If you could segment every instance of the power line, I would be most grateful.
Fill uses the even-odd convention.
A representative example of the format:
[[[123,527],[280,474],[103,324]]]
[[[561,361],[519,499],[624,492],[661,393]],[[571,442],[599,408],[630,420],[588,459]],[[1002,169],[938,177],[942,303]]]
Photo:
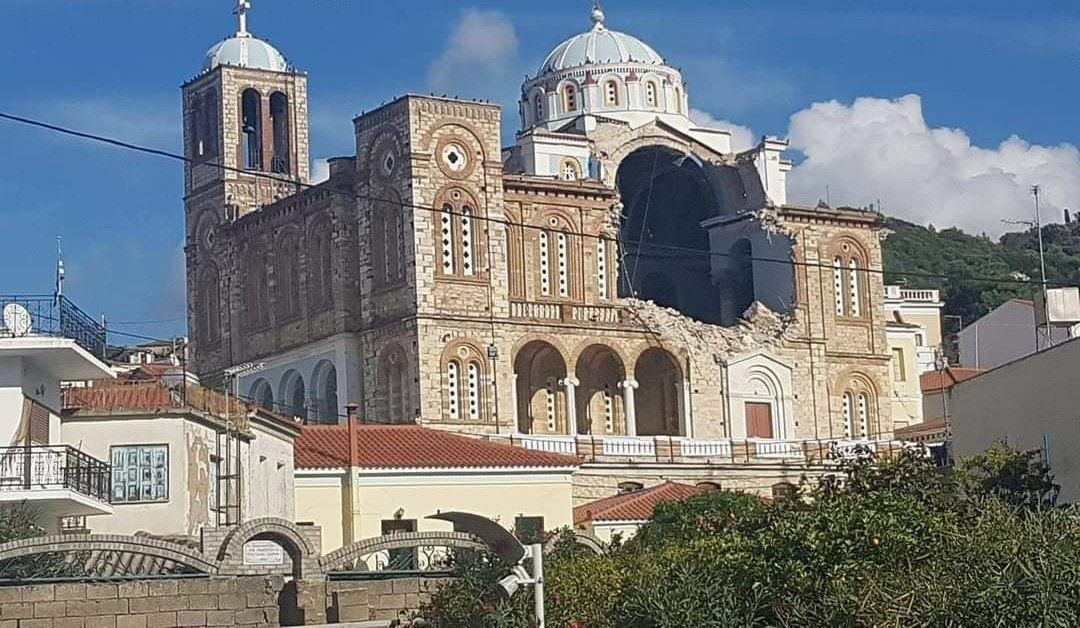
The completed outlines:
[[[104,143],[121,148],[167,158],[190,164],[201,164],[198,160],[168,151],[139,145],[109,137],[65,127],[35,119],[0,112],[0,118],[19,123],[67,135]],[[859,272],[882,275],[886,274],[953,281],[982,281],[994,283],[1032,285],[1032,281],[1020,279],[972,275],[968,276],[912,271],[863,268]],[[464,212],[448,208],[428,207],[402,201],[343,191],[330,188],[324,191],[355,200],[364,200],[446,215],[465,216]],[[623,244],[636,246],[639,256],[641,247],[687,253],[702,257],[733,257],[732,253],[700,249],[670,244],[662,244],[620,239]],[[213,168],[293,185],[298,188],[313,189],[318,188],[320,184],[304,183],[294,179],[270,173],[247,170],[222,164],[212,164]],[[751,256],[749,261],[834,270],[831,264],[801,261],[790,259],[768,258]],[[546,227],[489,216],[480,216],[469,214],[469,219],[524,229],[546,231]],[[575,231],[562,231],[568,235],[592,240],[608,240],[604,236]],[[1048,286],[1070,286],[1069,282],[1047,281]]]

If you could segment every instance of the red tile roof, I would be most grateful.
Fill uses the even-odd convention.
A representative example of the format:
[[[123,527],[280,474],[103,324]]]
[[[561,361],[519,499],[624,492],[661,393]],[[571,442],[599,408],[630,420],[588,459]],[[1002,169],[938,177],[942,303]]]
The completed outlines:
[[[577,458],[557,454],[534,451],[520,447],[492,442],[416,425],[356,425],[357,435],[356,467],[365,468],[499,468],[522,467],[576,467],[581,463]],[[349,435],[347,426],[304,426],[295,444],[295,461],[297,469],[342,468],[349,464]]]
[[[579,524],[589,521],[643,521],[651,519],[656,505],[662,502],[675,502],[685,500],[707,489],[668,481],[662,484],[648,488],[597,500],[574,508],[574,523]]]
[[[984,371],[980,369],[961,367],[948,367],[943,371],[934,371],[923,373],[920,377],[920,384],[921,390],[925,393],[951,389],[956,384],[962,382],[978,375]]]
[[[905,440],[918,442],[940,438],[944,438],[946,434],[946,425],[944,417],[937,417],[920,423],[910,425],[900,428],[894,430],[894,438],[901,440]]]

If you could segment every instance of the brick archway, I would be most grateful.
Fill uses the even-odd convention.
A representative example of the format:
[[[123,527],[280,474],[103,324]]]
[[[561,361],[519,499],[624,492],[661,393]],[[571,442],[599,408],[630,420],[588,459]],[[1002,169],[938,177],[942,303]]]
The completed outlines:
[[[345,546],[322,557],[320,561],[320,566],[324,573],[349,568],[364,556],[377,552],[396,549],[405,549],[420,546],[435,546],[451,548],[474,549],[478,550],[487,549],[487,545],[468,534],[459,532],[411,532],[367,538]]]
[[[0,565],[9,560],[38,555],[88,555],[84,569],[102,577],[154,576],[180,572],[191,572],[213,575],[219,573],[219,563],[189,547],[164,540],[141,536],[95,534],[79,535],[61,534],[18,540],[0,544]],[[119,560],[95,561],[94,556],[107,555]]]
[[[254,570],[243,564],[243,548],[246,543],[253,540],[272,540],[282,546],[292,562],[293,576],[298,579],[315,579],[322,576],[319,548],[300,527],[284,519],[274,518],[260,518],[243,523],[230,531],[225,537],[217,553],[219,564],[219,572],[224,575],[246,574]]]

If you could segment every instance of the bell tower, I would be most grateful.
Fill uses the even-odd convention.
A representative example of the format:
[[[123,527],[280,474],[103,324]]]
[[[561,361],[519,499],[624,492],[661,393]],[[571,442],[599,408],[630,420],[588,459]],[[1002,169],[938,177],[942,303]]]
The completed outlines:
[[[260,207],[297,192],[309,179],[307,75],[294,69],[277,49],[247,30],[252,5],[248,0],[238,0],[235,10],[237,32],[207,50],[200,73],[182,86],[183,135],[184,139],[186,246],[189,333],[196,372],[202,376],[213,375],[231,363],[229,344],[232,328],[229,314],[230,292],[225,271],[233,254],[217,241],[216,234],[230,223]]]

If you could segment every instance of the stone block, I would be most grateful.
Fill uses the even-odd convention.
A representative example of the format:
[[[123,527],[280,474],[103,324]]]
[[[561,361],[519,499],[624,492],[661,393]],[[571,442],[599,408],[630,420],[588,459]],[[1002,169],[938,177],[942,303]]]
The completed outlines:
[[[157,598],[159,611],[172,611],[189,610],[189,597],[180,595],[170,595]]]
[[[140,614],[136,615],[132,614],[121,616],[116,618],[116,628],[156,628],[156,626],[149,626],[147,614]]]
[[[173,611],[165,612],[150,613],[146,615],[147,625],[156,628],[175,628],[177,625],[177,612]]]
[[[162,580],[164,581],[152,581],[148,583],[148,595],[153,596],[174,596],[178,594],[178,583],[175,581]]]
[[[274,602],[272,597],[262,593],[249,593],[245,595],[245,606],[248,608],[258,608],[266,606],[269,604],[273,604]]]
[[[61,584],[56,584],[54,588],[54,599],[58,601],[75,600],[82,600],[86,598],[86,584],[82,583],[65,583]]]
[[[49,602],[34,602],[34,618],[41,618],[64,617],[66,614],[66,605],[64,601],[53,601]]]
[[[95,583],[93,584],[88,584],[86,588],[86,599],[101,599],[114,598],[118,597],[118,585],[110,583]]]
[[[399,610],[393,609],[379,608],[381,609],[373,609],[369,615],[369,619],[374,620],[392,620],[399,619]]]
[[[245,596],[240,594],[219,594],[217,598],[216,608],[222,610],[231,610],[247,608],[247,601]]]
[[[206,614],[206,626],[227,626],[234,625],[235,621],[235,612],[231,610],[219,610],[217,611],[208,611]]]
[[[276,617],[271,617],[271,612],[263,609],[247,609],[249,610],[237,611],[234,616],[234,620],[237,625],[251,625],[266,624],[276,620]]]
[[[55,585],[49,584],[33,585],[34,586],[19,587],[22,593],[21,598],[23,602],[30,602],[53,601],[55,598]]]
[[[113,614],[118,615],[129,613],[129,599],[117,599],[106,599],[97,601],[97,607],[96,614],[101,615]]]
[[[84,628],[85,624],[85,619],[81,617],[65,617],[61,618],[60,617],[52,619],[52,628]]]
[[[19,621],[18,624],[21,628],[53,628],[54,619],[49,618],[41,618],[37,619],[24,619]]]
[[[217,601],[219,596],[214,594],[199,594],[188,596],[188,609],[193,610],[216,610],[218,607]]]
[[[11,619],[27,619],[33,617],[34,603],[30,602],[15,602],[0,605],[0,619],[6,620]]]
[[[73,600],[65,602],[67,615],[73,617],[83,617],[95,615],[97,611],[97,601],[91,600]]]
[[[191,579],[189,580],[183,580],[179,582],[178,587],[179,594],[183,595],[202,594],[210,593],[209,586],[211,581],[207,579]]]
[[[116,628],[116,616],[99,616],[97,617],[90,617],[85,619],[84,626],[86,628]]]
[[[420,582],[418,578],[403,578],[392,580],[392,593],[397,594],[402,593],[415,593],[419,591]]]
[[[144,582],[126,582],[118,584],[118,597],[130,599],[133,598],[144,597],[148,595],[148,585]]]
[[[188,611],[178,611],[176,617],[176,626],[181,628],[186,627],[201,627],[206,625],[206,611],[201,611],[186,610]]]
[[[333,595],[334,604],[338,606],[344,606],[367,605],[369,602],[369,595],[367,589],[354,589],[335,592]]]
[[[0,620],[0,628],[18,628],[18,620]]]
[[[151,613],[161,610],[159,604],[163,598],[149,597],[137,597],[128,600],[130,613]]]
[[[379,596],[375,601],[375,607],[383,609],[391,608],[396,609],[401,609],[405,608],[405,594],[391,594]]]
[[[22,593],[19,587],[2,587],[0,590],[0,604],[12,602],[19,602],[22,598]]]

